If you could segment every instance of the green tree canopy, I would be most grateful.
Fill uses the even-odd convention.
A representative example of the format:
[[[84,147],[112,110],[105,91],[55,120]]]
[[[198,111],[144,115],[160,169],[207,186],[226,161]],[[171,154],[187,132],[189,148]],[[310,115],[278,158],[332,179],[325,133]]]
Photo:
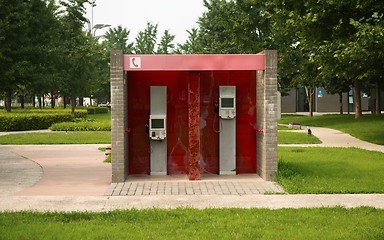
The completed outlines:
[[[158,45],[157,52],[157,54],[172,54],[174,51],[175,46],[173,42],[175,39],[175,35],[170,34],[169,30],[165,30]]]
[[[154,54],[157,41],[158,25],[159,24],[154,24],[150,22],[147,22],[147,25],[145,29],[139,32],[136,38],[135,44],[134,47],[134,52],[137,54]]]

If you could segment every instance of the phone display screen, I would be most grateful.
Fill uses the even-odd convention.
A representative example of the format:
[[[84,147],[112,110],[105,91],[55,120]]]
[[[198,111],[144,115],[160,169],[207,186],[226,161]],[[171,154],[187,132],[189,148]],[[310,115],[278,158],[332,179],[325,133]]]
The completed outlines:
[[[221,107],[224,108],[234,108],[234,98],[221,98]]]
[[[164,127],[164,119],[151,119],[151,127],[154,129],[163,129]]]

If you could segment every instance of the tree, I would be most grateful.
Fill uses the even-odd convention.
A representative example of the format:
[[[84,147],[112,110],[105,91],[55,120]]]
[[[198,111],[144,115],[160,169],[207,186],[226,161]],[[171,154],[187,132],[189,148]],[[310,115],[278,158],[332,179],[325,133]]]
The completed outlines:
[[[205,53],[221,53],[225,54],[240,53],[258,53],[265,49],[270,47],[273,42],[270,39],[270,34],[269,21],[259,6],[263,4],[256,1],[246,1],[242,0],[237,1],[215,0],[204,0],[204,5],[208,10],[200,17],[198,22],[200,30],[200,40]]]
[[[100,44],[95,44],[95,54],[97,54],[96,74],[95,78],[91,83],[91,93],[93,97],[97,99],[99,103],[102,102],[110,102],[110,75],[109,66],[110,50],[122,50],[124,54],[133,54],[133,49],[134,43],[129,41],[130,31],[120,25],[117,27],[109,29],[104,36],[104,41]]]
[[[1,0],[0,3],[0,79],[0,91],[5,92],[6,105],[6,109],[9,113],[11,110],[11,101],[13,94],[17,90],[17,86],[26,75],[28,72],[27,70],[30,64],[24,53],[25,48],[20,48],[20,46],[29,46],[30,42],[27,34],[25,30],[28,28],[29,13],[28,15],[30,5],[21,0],[10,1],[8,0]]]
[[[165,30],[162,37],[157,49],[157,54],[169,54],[173,53],[175,46],[173,43],[174,39],[175,39],[175,35],[170,34],[169,31],[170,30]]]
[[[157,39],[157,31],[158,25],[147,22],[147,26],[144,30],[139,32],[136,38],[136,40],[134,48],[134,52],[137,54],[153,54],[156,52],[155,50]]]
[[[97,60],[95,57],[94,46],[97,42],[93,36],[91,36],[82,30],[87,20],[84,16],[85,13],[84,0],[69,0],[65,2],[63,1],[60,3],[65,7],[65,11],[60,20],[61,24],[61,35],[62,43],[60,46],[61,58],[59,63],[61,68],[60,76],[62,80],[62,92],[63,94],[71,97],[72,110],[72,114],[74,114],[76,103],[76,98],[82,96],[89,94],[91,80],[95,78],[95,68]]]
[[[382,16],[384,8],[383,2],[374,0],[361,1],[357,0],[347,1],[288,1],[272,0],[264,4],[265,14],[270,20],[272,28],[271,34],[272,40],[280,39],[286,35],[290,37],[286,39],[288,46],[294,46],[296,50],[303,53],[307,56],[306,60],[315,66],[314,70],[317,70],[322,79],[319,83],[336,78],[341,88],[349,83],[353,84],[355,91],[355,118],[362,117],[360,103],[360,89],[369,82],[373,72],[379,73],[372,59],[381,61],[373,47],[375,46],[382,50],[382,38],[374,28],[382,23],[382,18],[376,22],[371,18]],[[370,44],[368,40],[373,38],[362,36],[369,36],[368,32],[372,32],[378,36],[375,41]],[[283,55],[293,49],[283,49],[278,51]],[[290,31],[293,32],[294,36],[286,34]],[[257,0],[252,2],[262,3],[262,1]],[[295,62],[297,66],[301,62]],[[382,29],[381,26],[376,29]],[[288,57],[292,54],[283,57]],[[369,31],[362,30],[369,29]]]
[[[61,42],[59,31],[60,26],[57,15],[58,9],[54,0],[46,1],[36,0],[32,0],[30,13],[31,17],[29,23],[29,28],[26,30],[31,42],[31,47],[27,48],[28,56],[31,66],[29,73],[25,79],[24,88],[34,95],[42,96],[48,93],[51,93],[51,107],[54,108],[55,98],[59,90],[60,83],[57,71],[56,60],[58,57],[57,46],[59,46]]]
[[[196,28],[192,28],[191,30],[187,30],[188,36],[188,38],[185,43],[181,44],[178,44],[177,48],[176,48],[175,52],[179,54],[196,54],[204,52],[200,42],[199,34],[199,30]]]
[[[381,83],[384,77],[384,70],[382,66],[384,66],[384,21],[383,12],[374,12],[370,18],[361,19],[358,21],[351,19],[351,23],[357,30],[353,40],[350,44],[352,49],[349,51],[350,57],[357,58],[357,61],[361,61],[361,65],[363,65],[365,71],[359,79],[367,80],[369,85],[374,86],[374,97],[375,95],[373,113],[380,114],[381,112],[381,97],[380,95]]]
[[[130,43],[129,40],[128,42],[129,38],[130,31],[120,25],[116,28],[111,28],[106,32],[105,37],[104,35],[107,44],[107,48],[110,50],[122,50],[124,54],[131,54],[133,50],[133,47],[134,43]]]

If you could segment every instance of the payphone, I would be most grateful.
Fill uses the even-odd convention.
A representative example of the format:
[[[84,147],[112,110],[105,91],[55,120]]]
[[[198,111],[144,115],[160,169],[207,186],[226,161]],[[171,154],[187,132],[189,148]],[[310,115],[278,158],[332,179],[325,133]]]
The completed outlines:
[[[234,119],[236,116],[236,90],[235,86],[220,86],[219,108],[219,116],[223,119]]]
[[[150,86],[150,105],[149,128],[150,150],[150,175],[167,175],[167,110],[167,86]]]
[[[221,128],[219,134],[219,165],[220,175],[229,175],[236,174],[236,86],[219,86],[219,110],[220,124]]]
[[[164,140],[166,137],[166,115],[150,115],[149,128],[149,135],[150,139],[155,140]]]

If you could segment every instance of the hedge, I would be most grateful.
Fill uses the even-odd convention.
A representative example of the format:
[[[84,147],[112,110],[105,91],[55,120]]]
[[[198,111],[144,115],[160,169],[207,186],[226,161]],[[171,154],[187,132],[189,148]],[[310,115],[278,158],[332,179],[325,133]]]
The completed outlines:
[[[55,131],[109,131],[111,130],[111,126],[110,122],[99,122],[85,121],[82,121],[78,122],[65,122],[53,124],[50,128],[50,130]]]
[[[95,107],[90,106],[86,107],[80,107],[76,108],[79,109],[86,110],[88,114],[98,114],[107,113],[109,112],[109,108],[107,107]]]
[[[48,110],[32,109],[27,110],[17,110],[13,112],[9,113],[5,112],[0,112],[0,131],[18,131],[33,130],[48,129],[52,124],[56,123],[73,121],[73,117],[70,110]],[[75,113],[75,118],[87,118],[87,110],[77,110]]]
[[[14,114],[0,115],[0,131],[18,131],[33,130],[48,129],[52,124],[60,122],[71,121],[73,120],[73,116],[69,113],[68,114],[64,113],[59,113],[61,114],[55,113],[56,114],[50,113],[46,114]]]

